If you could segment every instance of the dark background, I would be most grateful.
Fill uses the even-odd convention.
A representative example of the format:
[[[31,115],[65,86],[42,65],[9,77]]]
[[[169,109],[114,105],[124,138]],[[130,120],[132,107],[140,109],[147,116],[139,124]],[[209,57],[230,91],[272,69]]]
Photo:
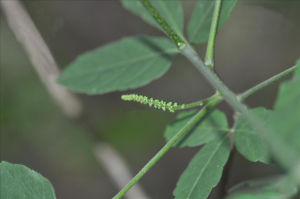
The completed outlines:
[[[53,102],[39,80],[28,59],[26,54],[9,29],[4,17],[0,12],[0,50],[1,76],[0,80],[1,116],[1,160],[24,164],[39,172],[51,181],[55,189],[57,198],[70,198],[74,199],[85,198],[111,198],[118,190],[91,153],[94,142],[99,139],[109,142],[124,156],[134,174],[164,145],[163,131],[166,126],[176,115],[150,109],[141,105],[127,103],[120,100],[121,92],[92,96],[78,95],[83,101],[92,123],[96,126],[97,134],[93,137],[77,124],[67,119]],[[216,42],[216,69],[222,80],[235,92],[240,92],[273,75],[293,65],[300,55],[300,0],[269,0],[265,1],[239,0],[229,19],[219,33]],[[63,69],[80,54],[121,38],[140,34],[163,35],[134,15],[123,9],[119,1],[113,0],[87,1],[80,0],[74,1],[26,0],[24,4],[53,54],[59,66]],[[182,103],[189,103],[208,96],[213,93],[212,88],[192,65],[181,56],[177,56],[166,75],[144,87],[131,91],[137,93]],[[199,148],[192,149],[172,149],[142,178],[141,183],[151,198],[160,199],[171,198],[177,180],[193,155]],[[268,176],[281,172],[276,166],[251,163],[236,153],[233,157],[225,189],[241,181],[262,176]],[[246,102],[250,107],[263,106],[271,109],[276,96],[278,85],[274,84],[252,96]],[[186,25],[194,6],[196,0],[183,0]],[[231,109],[224,103],[217,107],[225,111],[231,121]],[[222,188],[218,187],[210,198],[220,198]],[[202,57],[204,57],[205,45],[200,45],[198,49]]]

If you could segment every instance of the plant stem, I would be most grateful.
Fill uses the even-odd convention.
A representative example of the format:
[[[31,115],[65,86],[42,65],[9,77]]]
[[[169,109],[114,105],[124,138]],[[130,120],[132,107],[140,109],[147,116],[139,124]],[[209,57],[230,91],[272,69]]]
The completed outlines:
[[[299,172],[300,164],[297,155],[279,139],[269,131],[269,129],[265,127],[265,123],[261,121],[251,113],[249,113],[248,108],[240,101],[242,101],[241,97],[234,94],[219,78],[210,68],[206,67],[201,59],[190,45],[189,43],[185,42],[178,37],[165,21],[159,15],[148,0],[140,0],[154,18],[162,27],[166,31],[169,36],[177,45],[183,55],[194,64],[194,65],[215,88],[222,96],[233,108],[237,112],[242,113],[251,126],[259,132],[261,132],[269,144],[274,156],[284,167],[296,172]],[[113,199],[120,199],[133,185],[137,183],[142,176],[171,148],[174,144],[188,132],[199,119],[203,117],[208,110],[218,104],[222,100],[221,96],[214,101],[212,101],[204,107],[190,120],[186,124],[183,128],[164,145],[161,149],[135,176]],[[179,38],[179,42],[183,42],[184,46],[178,44],[177,38]],[[267,83],[263,86],[269,85]]]
[[[197,54],[188,43],[181,53],[195,65],[195,66],[204,76],[215,88],[217,90],[221,93],[224,98],[233,109],[237,112],[241,113],[248,122],[252,127],[254,129],[262,135],[268,143],[271,151],[275,159],[280,163],[283,168],[293,171],[299,167],[300,169],[300,162],[299,158],[295,152],[282,140],[272,132],[267,124],[261,120],[256,116],[249,112],[247,107],[242,103],[240,98],[236,95],[220,80],[218,76],[207,67],[205,65]],[[296,177],[298,181],[300,185],[300,178]]]
[[[231,106],[235,109],[241,112],[243,112],[248,109],[244,106],[246,105],[241,104],[237,96],[220,80],[218,76],[207,67],[206,66],[201,59],[194,50],[188,43],[187,46],[183,49],[181,53],[189,60],[193,63],[193,64],[204,76],[215,88],[217,90],[220,92],[226,101],[228,101]]]
[[[118,194],[113,197],[113,199],[120,199],[133,185],[137,183],[140,179],[167,151],[179,140],[200,120],[209,110],[215,106],[220,102],[221,102],[221,98],[216,98],[216,99],[212,101],[200,110],[193,118],[188,121],[182,129],[165,144],[159,151],[136,175]]]
[[[170,38],[175,42],[177,46],[181,51],[182,54],[192,62],[195,66],[206,78],[216,89],[218,91],[222,94],[224,98],[235,110],[240,112],[242,113],[246,113],[247,111],[247,107],[241,103],[236,95],[230,90],[228,88],[217,76],[216,74],[212,72],[209,68],[207,68],[203,62],[194,50],[189,44],[185,42],[181,39],[179,37],[159,14],[148,0],[140,0],[147,10],[160,25],[165,31]]]
[[[193,125],[202,118],[202,117],[207,111],[215,106],[223,100],[223,98],[217,91],[217,93],[206,99],[200,101],[185,105],[185,108],[189,108],[198,106],[205,101],[207,101],[209,104],[202,108],[174,137],[172,137],[163,147],[136,175],[114,198],[114,199],[118,199],[122,197],[133,185],[137,183],[142,176],[169,150],[178,140],[183,137]],[[272,83],[281,79],[289,74],[297,68],[298,67],[294,66],[266,80],[262,82],[258,85],[251,88],[239,95],[239,100],[243,101],[244,100],[255,92],[267,86]]]
[[[239,95],[239,97],[242,101],[243,100],[247,98],[251,95],[265,87],[275,82],[292,73],[297,67],[297,65],[295,65],[279,73],[264,81],[245,91]]]
[[[262,82],[250,88],[237,96],[240,101],[243,101],[258,91],[275,82],[292,73],[297,67],[297,65],[295,65],[281,72]],[[174,108],[174,111],[183,110],[196,107],[202,106],[207,103],[208,103],[216,98],[220,98],[223,99],[223,98],[218,91],[215,94],[205,99],[200,100],[192,103],[180,105],[176,108]]]
[[[183,110],[196,107],[201,106],[207,103],[209,103],[217,98],[222,98],[220,94],[217,91],[215,94],[205,99],[191,103],[187,104],[185,104],[182,106],[177,106],[179,107],[175,109],[175,111],[179,110]]]
[[[258,91],[273,83],[294,72],[297,67],[297,65],[295,65],[283,71],[256,85],[250,88],[238,95],[238,99],[241,101],[243,101]],[[191,103],[187,104],[184,104],[184,107],[179,106],[176,110],[182,110],[196,107],[201,106],[209,102],[217,97],[220,97],[223,101],[223,97],[218,93],[220,92],[216,92],[215,94],[205,99]]]
[[[222,5],[222,0],[215,0],[215,6],[212,21],[209,36],[207,47],[206,51],[205,64],[210,67],[211,70],[213,70],[214,66],[214,53],[215,39],[216,37],[219,20],[219,17]]]
[[[165,32],[171,39],[176,45],[179,50],[182,50],[186,45],[185,41],[182,40],[173,30],[168,24],[159,14],[149,1],[150,0],[140,0],[141,2],[148,11],[156,21],[163,29]]]
[[[0,6],[3,16],[5,16],[10,29],[22,46],[27,54],[33,68],[36,70],[37,74],[47,90],[49,95],[60,108],[62,112],[69,119],[73,120],[74,128],[78,127],[82,128],[82,132],[88,133],[85,136],[91,136],[89,140],[96,140],[95,146],[90,146],[98,150],[94,150],[94,154],[98,163],[103,165],[105,171],[111,179],[116,188],[122,188],[132,176],[128,165],[121,155],[109,144],[104,142],[103,138],[99,132],[99,126],[95,127],[86,113],[83,104],[79,98],[66,89],[61,86],[55,81],[60,73],[59,67],[57,65],[55,58],[40,33],[27,10],[21,1],[17,0],[0,0]],[[141,186],[137,184],[128,195],[128,198],[134,199],[145,199],[149,198]],[[99,159],[98,156],[108,157]],[[116,165],[110,166],[112,161]],[[0,199],[2,195],[0,192]]]

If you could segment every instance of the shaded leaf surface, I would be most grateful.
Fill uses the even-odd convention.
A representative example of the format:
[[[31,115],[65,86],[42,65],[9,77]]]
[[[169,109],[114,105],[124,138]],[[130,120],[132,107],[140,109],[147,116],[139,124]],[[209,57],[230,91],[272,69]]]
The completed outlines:
[[[194,157],[187,168],[181,176],[173,193],[176,199],[206,199],[210,192],[211,192],[212,188],[216,186],[220,179],[222,174],[223,168],[228,159],[230,152],[230,140],[228,136],[223,136],[222,138],[218,138],[204,146]]]
[[[151,4],[173,29],[178,35],[182,35],[183,29],[183,23],[184,21],[183,16],[183,12],[181,2],[181,0],[150,0]],[[124,7],[133,13],[140,16],[142,19],[159,29],[162,30],[160,26],[153,18],[139,0],[123,0],[121,1]]]
[[[188,35],[191,43],[200,43],[205,42],[208,40],[210,29],[214,9],[215,1],[213,0],[198,0],[188,25]],[[238,0],[224,0],[226,1],[222,1],[222,7],[220,12],[220,16],[219,20],[218,29],[218,31],[229,17],[232,10],[236,4]]]
[[[235,132],[234,137],[235,145],[238,151],[250,161],[254,162],[259,161],[264,163],[268,163],[270,158],[270,157],[267,144],[264,138],[251,127],[248,123],[243,117],[239,117],[236,124]],[[270,116],[270,111],[269,111],[264,108],[260,107],[261,108],[256,108],[252,110],[251,111],[256,115],[262,119],[267,123],[269,123]]]
[[[298,60],[297,65],[298,67],[292,79],[281,84],[278,96],[275,105],[274,112],[272,115],[272,125],[273,129],[275,129],[277,134],[284,140],[288,143],[288,145],[294,149],[300,157],[300,116],[300,60]]]
[[[286,199],[291,197],[297,193],[297,187],[289,178],[280,176],[281,177],[274,177],[266,179],[254,180],[243,182],[233,187],[229,192],[230,193],[227,199]]]
[[[14,164],[2,161],[0,164],[0,177],[1,181],[0,192],[1,199],[22,199],[26,198],[35,199],[56,199],[55,194],[53,188],[51,184],[48,180],[38,173],[22,165]]]
[[[281,85],[276,103],[273,111],[268,111],[268,118],[259,117],[260,119],[265,121],[266,126],[265,127],[269,131],[267,136],[264,137],[268,140],[268,146],[272,151],[275,158],[282,167],[286,169],[290,170],[290,172],[295,172],[296,175],[292,174],[295,178],[300,184],[300,178],[296,176],[298,175],[299,171],[297,171],[295,166],[299,166],[300,148],[300,130],[299,126],[300,122],[300,91],[299,87],[300,83],[300,60],[297,63],[298,68],[296,70],[292,79],[285,82]],[[255,144],[248,150],[257,150]],[[259,135],[260,132],[255,132]]]
[[[91,94],[101,94],[114,91],[130,89],[140,87],[161,76],[169,69],[173,56],[177,51],[176,46],[171,43],[168,39],[157,37],[152,37],[142,36],[138,37],[126,38],[99,48],[90,52],[84,54],[80,56],[72,63],[68,67],[63,73],[59,79],[59,83],[73,90],[73,91]]]
[[[213,140],[217,137],[222,135],[229,130],[228,127],[227,120],[225,114],[217,110],[215,110],[202,120],[197,123],[194,128],[191,129],[184,138],[179,141],[176,145],[178,147],[189,147],[198,146],[209,142]],[[196,111],[185,111],[187,112],[182,112],[178,114],[175,120],[168,125],[165,131],[164,135],[167,141],[173,137],[196,113]]]
[[[299,126],[300,122],[300,66],[300,59],[297,63],[297,68],[291,80],[289,80],[281,84],[276,102],[274,108],[270,117],[270,121],[269,125],[272,130],[276,139],[281,140],[281,143],[276,142],[272,141],[273,143],[272,150],[277,152],[274,155],[276,155],[278,163],[286,169],[290,169],[290,172],[297,172],[296,175],[292,174],[295,178],[300,184],[299,168],[298,171],[294,171],[294,166],[299,165],[300,159],[300,130]]]

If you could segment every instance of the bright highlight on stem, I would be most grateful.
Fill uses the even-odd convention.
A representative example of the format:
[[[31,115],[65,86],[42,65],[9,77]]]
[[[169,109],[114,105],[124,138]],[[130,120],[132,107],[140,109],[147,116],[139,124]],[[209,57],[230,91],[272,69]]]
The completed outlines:
[[[178,49],[181,50],[186,47],[186,42],[181,39],[173,30],[169,25],[159,14],[149,1],[150,0],[140,0],[141,2],[148,11],[156,21],[163,29],[166,33],[175,43]]]

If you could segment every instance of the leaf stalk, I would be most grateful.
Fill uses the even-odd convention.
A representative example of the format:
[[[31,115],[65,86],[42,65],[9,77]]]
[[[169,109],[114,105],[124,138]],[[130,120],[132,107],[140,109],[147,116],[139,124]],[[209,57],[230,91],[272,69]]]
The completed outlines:
[[[214,67],[214,58],[215,48],[214,50],[215,44],[215,40],[217,32],[219,21],[219,17],[222,5],[222,0],[215,0],[215,7],[214,9],[212,21],[210,30],[208,42],[206,52],[205,63],[212,71]]]
[[[113,199],[120,199],[133,185],[137,183],[142,176],[177,142],[181,138],[192,128],[194,124],[202,118],[206,114],[208,110],[214,107],[224,99],[230,104],[235,111],[242,114],[248,121],[251,126],[259,132],[260,132],[269,144],[275,158],[286,168],[299,168],[298,159],[296,155],[289,147],[285,146],[283,142],[275,136],[269,130],[265,125],[265,123],[261,121],[255,116],[249,112],[247,106],[242,103],[242,101],[255,92],[291,73],[296,68],[295,66],[251,88],[239,95],[237,95],[231,91],[209,67],[207,67],[189,43],[182,40],[177,35],[169,26],[163,18],[161,17],[148,0],[140,0],[154,18],[166,32],[169,37],[176,43],[177,47],[181,50],[181,54],[185,56],[204,76],[208,80],[211,85],[215,87],[217,94],[221,96],[211,101],[198,112],[192,119],[188,121],[184,127],[163,146],[160,150],[135,176]],[[213,59],[213,50],[214,38],[209,42],[212,47],[209,47],[211,55],[206,55]],[[215,12],[219,11],[221,4],[216,6]],[[211,32],[212,38],[217,33]],[[216,19],[215,23],[219,22]],[[290,154],[287,156],[284,154]]]
[[[199,121],[206,113],[220,102],[221,102],[221,98],[216,98],[216,99],[212,101],[201,109],[198,112],[194,117],[187,122],[183,128],[166,143],[155,155],[131,180],[118,194],[113,197],[113,199],[118,199],[122,198],[125,194],[125,193],[129,191],[131,187],[135,184],[143,177],[145,173],[147,173],[150,168],[155,165],[156,162],[178,141]]]
[[[279,73],[264,81],[245,91],[239,95],[239,99],[240,97],[242,101],[243,100],[247,98],[251,95],[255,93],[265,87],[279,80],[295,71],[295,70],[297,67],[297,65],[295,65]]]

